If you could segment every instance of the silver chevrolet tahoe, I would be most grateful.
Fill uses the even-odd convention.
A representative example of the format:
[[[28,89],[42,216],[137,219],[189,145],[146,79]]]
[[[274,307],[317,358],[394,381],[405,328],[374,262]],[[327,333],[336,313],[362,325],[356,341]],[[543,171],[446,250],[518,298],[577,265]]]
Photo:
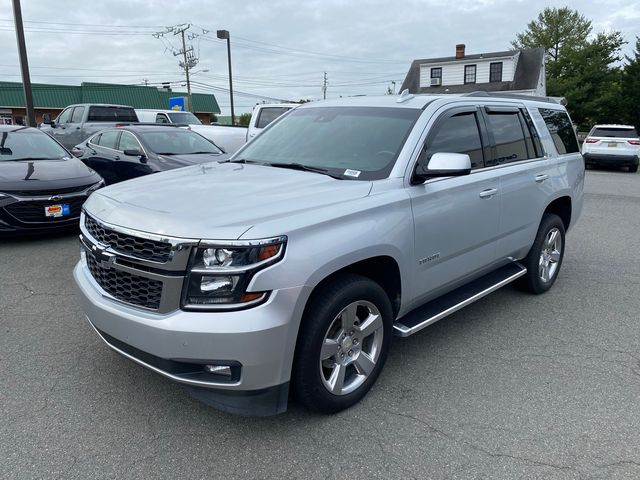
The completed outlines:
[[[74,272],[86,317],[101,339],[114,351],[166,378],[185,385],[194,396],[218,408],[239,414],[268,415],[285,411],[290,391],[304,407],[321,412],[337,412],[358,402],[374,384],[386,360],[393,336],[406,337],[514,280],[535,295],[547,291],[558,277],[565,249],[565,232],[577,222],[583,203],[584,164],[566,108],[547,99],[509,95],[415,96],[405,93],[398,96],[358,97],[306,104],[288,112],[226,162],[194,166],[129,181],[96,191],[86,202],[81,223],[81,259]]]

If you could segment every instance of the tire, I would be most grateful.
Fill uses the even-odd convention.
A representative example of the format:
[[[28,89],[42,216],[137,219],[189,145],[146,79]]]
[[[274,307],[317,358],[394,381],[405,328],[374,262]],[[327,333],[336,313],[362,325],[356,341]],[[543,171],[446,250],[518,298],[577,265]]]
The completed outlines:
[[[638,170],[638,166],[636,163],[636,165],[628,167],[628,171],[631,173],[636,173]]]
[[[362,399],[375,382],[385,363],[392,337],[393,315],[390,300],[380,285],[365,277],[353,274],[345,274],[337,277],[314,294],[305,312],[299,332],[292,374],[292,390],[294,395],[303,406],[310,410],[323,413],[335,413],[350,407]]]
[[[520,280],[521,288],[531,293],[540,294],[549,290],[557,278],[563,261],[565,245],[565,230],[564,225],[560,217],[554,214],[544,214],[533,244],[527,256],[522,263],[527,268],[527,272]],[[553,240],[550,236],[554,233]]]

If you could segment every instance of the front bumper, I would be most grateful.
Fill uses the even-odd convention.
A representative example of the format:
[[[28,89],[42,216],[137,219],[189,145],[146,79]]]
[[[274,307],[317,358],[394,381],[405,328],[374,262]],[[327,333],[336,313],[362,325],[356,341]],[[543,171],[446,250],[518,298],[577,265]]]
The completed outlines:
[[[583,155],[586,165],[595,165],[615,167],[635,166],[639,164],[639,160],[638,156],[632,155],[618,155],[596,154],[587,153]]]
[[[197,398],[224,410],[245,414],[274,414],[286,410],[286,392],[290,375],[298,327],[304,302],[309,293],[308,287],[298,287],[274,291],[266,303],[247,310],[223,312],[190,312],[179,310],[162,314],[124,305],[105,296],[84,265],[80,261],[74,270],[74,277],[80,292],[80,300],[87,318],[103,340],[114,350],[141,365],[172,380],[188,386]],[[233,375],[226,377],[204,373],[204,365],[230,365]]]

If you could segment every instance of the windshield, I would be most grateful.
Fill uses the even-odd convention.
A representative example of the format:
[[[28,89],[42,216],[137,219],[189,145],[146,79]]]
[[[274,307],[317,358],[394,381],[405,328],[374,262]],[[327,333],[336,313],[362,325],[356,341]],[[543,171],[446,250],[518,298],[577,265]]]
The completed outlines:
[[[265,163],[296,163],[306,166],[326,169],[336,175],[342,175],[346,178],[366,180],[379,179],[387,177],[413,125],[422,112],[418,109],[381,107],[314,107],[294,110],[268,128],[240,153],[237,160]]]
[[[191,112],[173,112],[168,114],[171,120],[171,123],[177,124],[194,125],[202,125],[201,121]]]
[[[222,154],[221,150],[208,140],[196,133],[185,129],[177,128],[169,131],[163,127],[162,131],[146,132],[142,133],[141,135],[151,151],[160,154],[174,155],[185,154],[207,153],[214,154]]]
[[[594,129],[590,136],[599,137],[627,138],[638,138],[638,132],[633,128],[621,128],[599,127]]]
[[[25,128],[11,131],[4,131],[0,132],[0,161],[54,159],[58,159],[69,156],[66,150],[45,133],[35,129]]]

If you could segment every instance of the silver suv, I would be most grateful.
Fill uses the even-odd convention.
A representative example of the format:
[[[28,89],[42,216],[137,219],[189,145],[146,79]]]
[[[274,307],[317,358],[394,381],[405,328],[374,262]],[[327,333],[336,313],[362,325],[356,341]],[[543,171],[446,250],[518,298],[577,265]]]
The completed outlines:
[[[480,93],[463,96],[415,96],[404,93],[400,96],[360,97],[305,104],[286,113],[225,163],[212,163],[160,173],[98,190],[85,204],[81,227],[81,259],[74,272],[86,318],[109,347],[140,365],[186,386],[195,397],[224,410],[242,414],[267,415],[285,411],[290,390],[305,407],[322,412],[336,412],[355,404],[371,388],[384,365],[393,336],[406,337],[516,279],[525,290],[539,294],[549,289],[557,279],[565,250],[565,233],[577,220],[582,209],[584,164],[569,116],[561,105],[532,97],[489,96]]]

